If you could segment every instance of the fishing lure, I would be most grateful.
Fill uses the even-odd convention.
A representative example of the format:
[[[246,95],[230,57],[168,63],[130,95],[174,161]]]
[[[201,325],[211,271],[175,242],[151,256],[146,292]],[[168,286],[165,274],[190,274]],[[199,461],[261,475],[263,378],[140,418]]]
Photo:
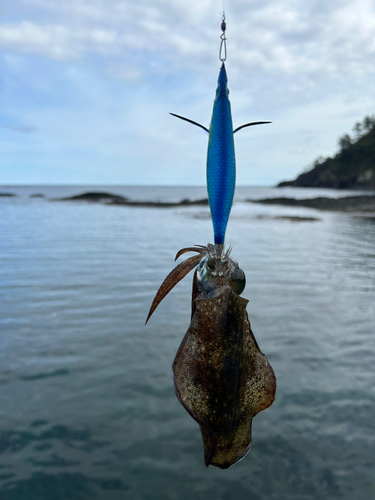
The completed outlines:
[[[205,466],[211,465],[224,469],[229,467],[243,458],[250,448],[252,419],[259,412],[270,406],[275,398],[276,380],[273,370],[264,354],[260,350],[252,332],[246,309],[248,301],[240,296],[246,285],[245,274],[236,261],[230,257],[230,251],[224,252],[225,234],[235,189],[235,156],[233,135],[241,128],[271,122],[251,122],[233,130],[225,63],[226,56],[225,18],[223,14],[221,42],[219,56],[222,63],[219,75],[210,128],[176,114],[170,114],[203,128],[209,135],[207,162],[207,188],[214,231],[214,245],[187,247],[177,253],[175,260],[188,251],[197,253],[177,265],[166,278],[160,287],[151,306],[146,323],[162,300],[183,277],[196,267],[193,280],[191,322],[172,364],[175,392],[179,401],[200,426],[204,445]]]

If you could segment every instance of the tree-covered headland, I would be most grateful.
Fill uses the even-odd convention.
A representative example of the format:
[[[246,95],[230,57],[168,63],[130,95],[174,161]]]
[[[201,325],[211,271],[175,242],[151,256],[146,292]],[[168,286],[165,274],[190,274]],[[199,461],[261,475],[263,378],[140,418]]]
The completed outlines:
[[[346,189],[375,189],[375,115],[370,116],[366,116],[362,122],[357,122],[353,128],[353,135],[346,134],[339,138],[338,143],[339,147],[339,151],[333,158],[329,157],[325,158],[321,157],[315,160],[311,168],[307,171],[301,174],[293,181],[286,181],[279,183],[279,187],[287,186],[310,187],[320,187]]]

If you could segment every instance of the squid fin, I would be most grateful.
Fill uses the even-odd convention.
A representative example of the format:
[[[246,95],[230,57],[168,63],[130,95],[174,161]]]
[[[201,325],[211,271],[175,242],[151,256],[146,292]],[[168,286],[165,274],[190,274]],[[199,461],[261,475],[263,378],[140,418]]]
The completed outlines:
[[[248,123],[236,128],[233,132],[233,134],[240,130],[240,129],[251,126],[256,125],[272,123],[273,122],[267,121],[260,121],[258,122],[254,122]]]
[[[176,114],[172,113],[169,113],[172,115],[186,121],[195,125],[203,129],[208,133],[209,133],[209,130],[204,126],[194,121]]]

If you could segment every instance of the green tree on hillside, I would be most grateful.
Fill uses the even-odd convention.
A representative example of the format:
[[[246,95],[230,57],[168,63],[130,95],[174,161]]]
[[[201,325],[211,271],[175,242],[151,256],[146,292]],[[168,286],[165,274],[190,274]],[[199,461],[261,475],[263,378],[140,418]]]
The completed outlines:
[[[310,167],[302,172],[295,180],[291,181],[281,182],[278,186],[322,187],[349,189],[375,189],[375,114],[367,116],[361,121],[354,124],[352,137],[347,133],[340,137],[338,141],[339,151],[332,157],[323,158],[321,157],[317,158]]]

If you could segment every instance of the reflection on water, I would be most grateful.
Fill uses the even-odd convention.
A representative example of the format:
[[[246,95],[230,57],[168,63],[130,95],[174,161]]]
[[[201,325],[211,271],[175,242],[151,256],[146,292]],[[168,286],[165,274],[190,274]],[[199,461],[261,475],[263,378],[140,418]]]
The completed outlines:
[[[155,291],[172,267],[176,251],[185,246],[210,242],[212,231],[204,209],[197,207],[153,209],[50,202],[42,198],[28,198],[34,191],[50,197],[77,194],[84,188],[33,188],[18,188],[20,197],[0,199],[0,500],[184,499],[192,497],[202,500],[214,495],[218,500],[247,499],[323,499],[367,500],[375,496],[375,373],[375,226],[373,218],[322,212],[310,209],[251,205],[237,201],[228,226],[228,244],[233,244],[233,256],[246,272],[248,285],[243,295],[249,299],[248,312],[257,339],[276,372],[278,387],[275,404],[254,419],[253,446],[247,458],[227,471],[204,467],[200,430],[174,397],[171,363],[189,323],[191,278],[183,280],[159,307],[146,328],[143,324]],[[174,189],[115,188],[111,191],[137,199],[177,199],[202,197],[202,188]],[[239,199],[270,196],[260,188],[242,188]],[[314,190],[301,190],[300,197],[311,196]]]

